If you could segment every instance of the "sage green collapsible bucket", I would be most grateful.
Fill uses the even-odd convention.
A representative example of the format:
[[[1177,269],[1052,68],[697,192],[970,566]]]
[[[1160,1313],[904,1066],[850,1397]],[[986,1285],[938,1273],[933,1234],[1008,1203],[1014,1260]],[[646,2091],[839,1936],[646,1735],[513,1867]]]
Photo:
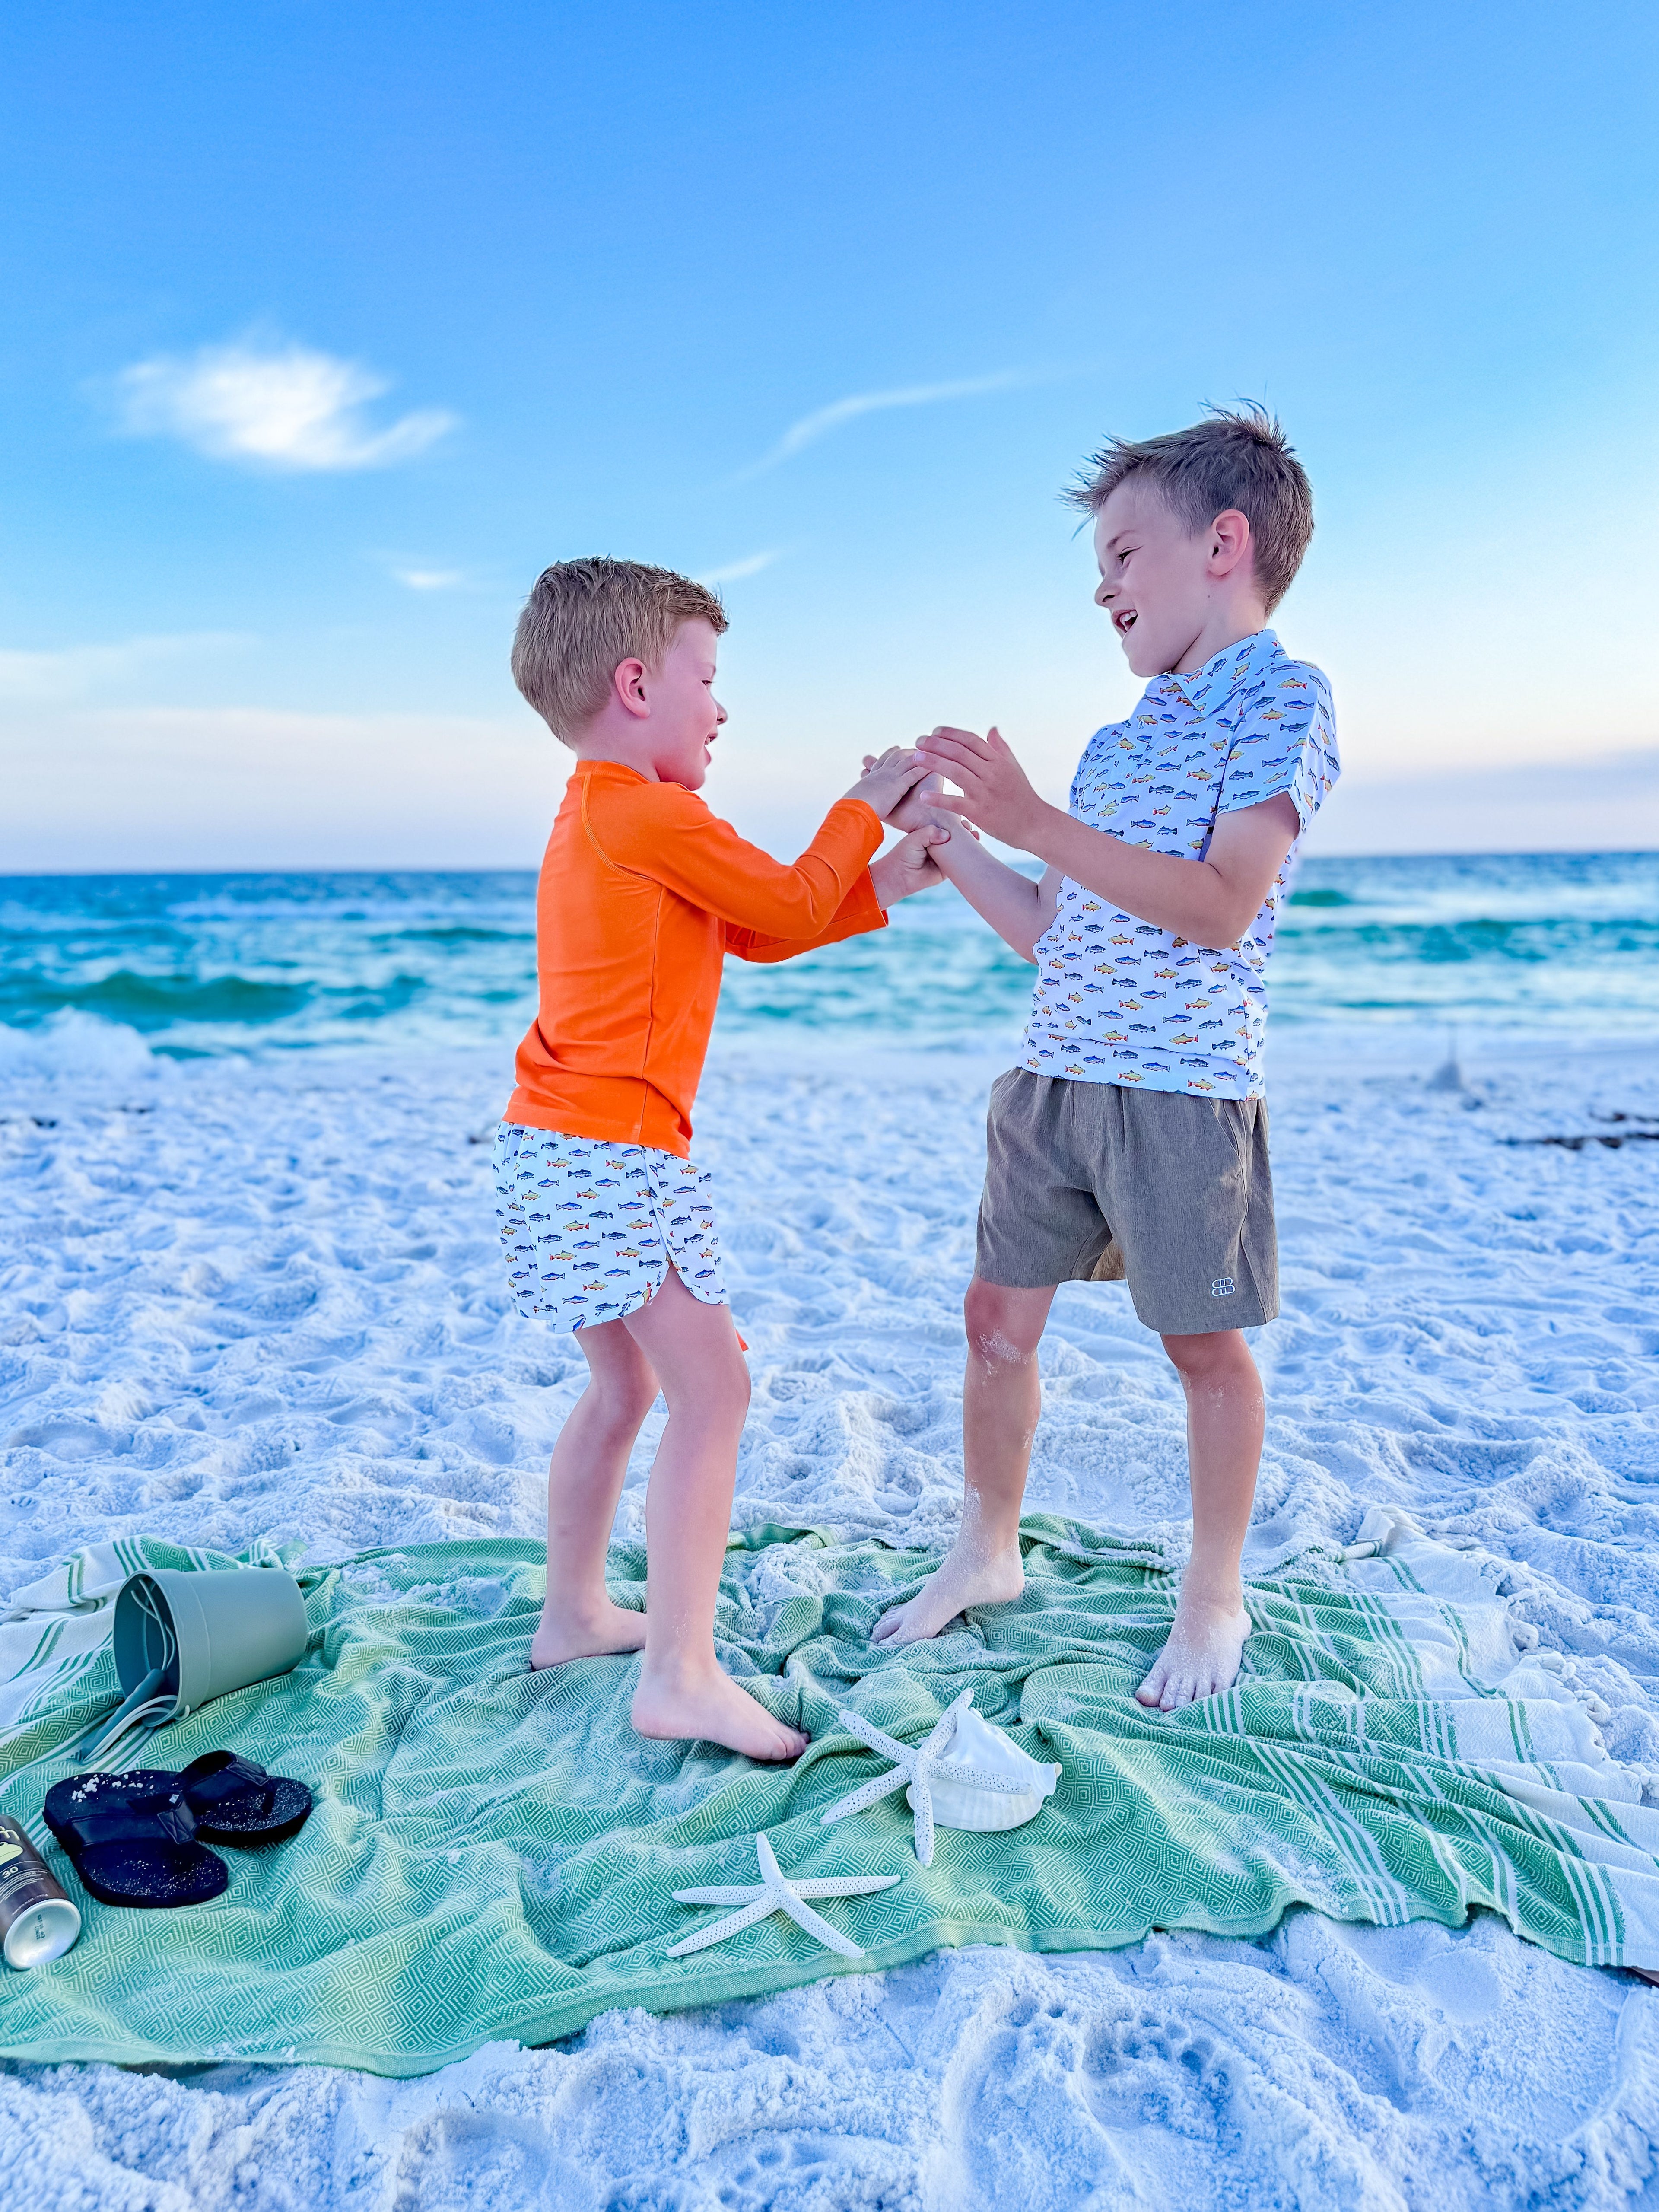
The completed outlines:
[[[306,1652],[308,1632],[303,1599],[295,1579],[280,1569],[264,1567],[215,1571],[148,1571],[131,1577],[117,1596],[112,1628],[113,1655],[123,1691],[130,1697],[155,1674],[150,1696],[174,1698],[166,1721],[179,1719],[215,1698],[292,1669]]]

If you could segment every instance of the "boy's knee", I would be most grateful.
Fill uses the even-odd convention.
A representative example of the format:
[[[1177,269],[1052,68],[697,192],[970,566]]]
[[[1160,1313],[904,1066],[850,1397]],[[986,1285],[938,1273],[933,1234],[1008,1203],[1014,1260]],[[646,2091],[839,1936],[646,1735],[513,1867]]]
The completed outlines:
[[[1182,1335],[1164,1335],[1162,1340],[1167,1356],[1184,1380],[1200,1382],[1256,1373],[1248,1341],[1241,1331],[1232,1330]]]
[[[695,1404],[696,1417],[714,1431],[735,1442],[745,1427],[752,1390],[745,1370],[710,1379],[708,1388],[699,1393]]]
[[[964,1297],[964,1324],[971,1355],[985,1368],[1023,1367],[1036,1355],[1046,1314],[1035,1316],[1027,1310],[1029,1297],[975,1277]]]
[[[672,1411],[679,1405],[700,1419],[719,1425],[728,1424],[740,1430],[747,1416],[752,1394],[752,1383],[747,1363],[734,1339],[729,1348],[702,1360],[692,1373],[677,1377],[665,1388]]]
[[[636,1431],[659,1394],[658,1378],[643,1360],[637,1365],[591,1376],[589,1387],[594,1395],[599,1413],[608,1425]]]

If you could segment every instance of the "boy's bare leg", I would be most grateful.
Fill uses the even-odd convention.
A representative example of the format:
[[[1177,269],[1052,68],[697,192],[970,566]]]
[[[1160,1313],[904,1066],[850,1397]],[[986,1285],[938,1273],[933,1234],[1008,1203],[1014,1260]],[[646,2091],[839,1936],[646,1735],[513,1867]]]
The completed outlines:
[[[574,1659],[640,1649],[646,1639],[645,1615],[615,1606],[604,1583],[606,1551],[631,1449],[659,1390],[657,1376],[621,1321],[597,1323],[575,1332],[575,1342],[588,1361],[589,1383],[561,1430],[550,1463],[548,1497],[548,1570],[545,1606],[530,1648],[532,1670]]]
[[[1164,1336],[1164,1346],[1181,1378],[1187,1399],[1188,1457],[1194,1531],[1191,1557],[1183,1576],[1174,1626],[1164,1650],[1135,1694],[1141,1703],[1169,1710],[1228,1688],[1236,1680],[1250,1621],[1243,1600],[1240,1561],[1253,1504],[1265,1424],[1265,1405],[1259,1375],[1242,1332]]]
[[[738,1443],[750,1401],[749,1376],[729,1307],[701,1304],[671,1268],[663,1286],[647,1305],[622,1323],[660,1380],[670,1415],[653,1465],[647,1498],[647,1600],[644,1662],[632,1710],[633,1726],[647,1738],[709,1740],[761,1760],[791,1760],[805,1750],[809,1738],[775,1719],[719,1668],[712,1638],[714,1607],[730,1523]]]
[[[1009,1601],[1024,1587],[1018,1528],[1031,1449],[1042,1407],[1036,1351],[1056,1288],[1019,1289],[994,1285],[975,1277],[966,1295],[964,1316],[969,1343],[963,1394],[964,1492],[962,1523],[951,1553],[912,1600],[884,1613],[872,1632],[872,1642],[897,1644],[934,1636],[969,1606]]]

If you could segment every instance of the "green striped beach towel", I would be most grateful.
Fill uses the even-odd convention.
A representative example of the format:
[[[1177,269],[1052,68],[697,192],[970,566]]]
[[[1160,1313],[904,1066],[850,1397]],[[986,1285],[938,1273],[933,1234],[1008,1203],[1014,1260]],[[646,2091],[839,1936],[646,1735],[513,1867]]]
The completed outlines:
[[[1255,1630],[1234,1691],[1170,1717],[1144,1713],[1131,1694],[1172,1619],[1174,1580],[1158,1547],[1044,1516],[1024,1523],[1027,1593],[925,1645],[873,1651],[870,1625],[936,1565],[935,1556],[769,1525],[732,1541],[717,1624],[723,1663],[814,1741],[793,1769],[762,1768],[710,1746],[641,1742],[627,1720],[636,1662],[599,1659],[532,1676],[526,1650],[544,1589],[539,1546],[502,1539],[374,1552],[305,1574],[312,1647],[294,1674],[227,1697],[149,1741],[137,1759],[173,1767],[222,1744],[313,1784],[317,1810],[296,1839],[266,1853],[232,1854],[227,1894],[187,1911],[118,1911],[86,1900],[55,1846],[52,1863],[86,1914],[79,1946],[47,1969],[0,1974],[0,2054],[27,2060],[326,2062],[408,2075],[460,2058],[488,2040],[551,2041],[612,2006],[703,2006],[977,1942],[1058,1950],[1124,1946],[1159,1928],[1258,1936],[1296,1905],[1380,1925],[1495,1911],[1524,1936],[1584,1965],[1659,1969],[1659,1812],[1642,1802],[1645,1777],[1611,1759],[1567,1672],[1493,1592],[1498,1563],[1432,1542],[1386,1512],[1370,1517],[1358,1546],[1304,1553],[1249,1589]],[[32,1765],[115,1703],[110,1603],[125,1575],[145,1564],[217,1571],[240,1563],[141,1538],[88,1547],[15,1599],[0,1630],[0,1811],[32,1815],[63,1761]],[[932,1867],[918,1865],[902,1795],[827,1827],[817,1813],[883,1766],[836,1718],[842,1706],[915,1743],[965,1687],[980,1711],[1063,1777],[1036,1820],[1000,1835],[940,1830]],[[753,1882],[758,1832],[792,1877],[902,1876],[896,1887],[821,1908],[865,1953],[844,1962],[779,1916],[684,1960],[666,1954],[709,1914],[672,1901],[675,1888]],[[643,1552],[612,1552],[612,1594],[643,1604]]]

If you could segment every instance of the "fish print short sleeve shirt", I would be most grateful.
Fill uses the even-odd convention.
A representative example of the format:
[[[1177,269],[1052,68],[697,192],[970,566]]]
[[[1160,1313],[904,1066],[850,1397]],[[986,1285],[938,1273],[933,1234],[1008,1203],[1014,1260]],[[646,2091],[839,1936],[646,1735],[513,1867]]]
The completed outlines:
[[[1294,845],[1263,906],[1237,946],[1209,950],[1123,913],[1069,878],[1060,887],[1055,921],[1035,947],[1039,973],[1020,1064],[1039,1074],[1231,1098],[1264,1096],[1263,1051],[1267,1007],[1266,970],[1276,921],[1296,849]],[[1304,832],[1340,773],[1330,687],[1320,670],[1289,658],[1272,631],[1262,631],[1220,652],[1195,673],[1157,678],[1127,720],[1100,730],[1086,747],[1070,794],[1071,815],[1128,843],[1194,860],[1204,857],[1218,817],[1289,793]]]

